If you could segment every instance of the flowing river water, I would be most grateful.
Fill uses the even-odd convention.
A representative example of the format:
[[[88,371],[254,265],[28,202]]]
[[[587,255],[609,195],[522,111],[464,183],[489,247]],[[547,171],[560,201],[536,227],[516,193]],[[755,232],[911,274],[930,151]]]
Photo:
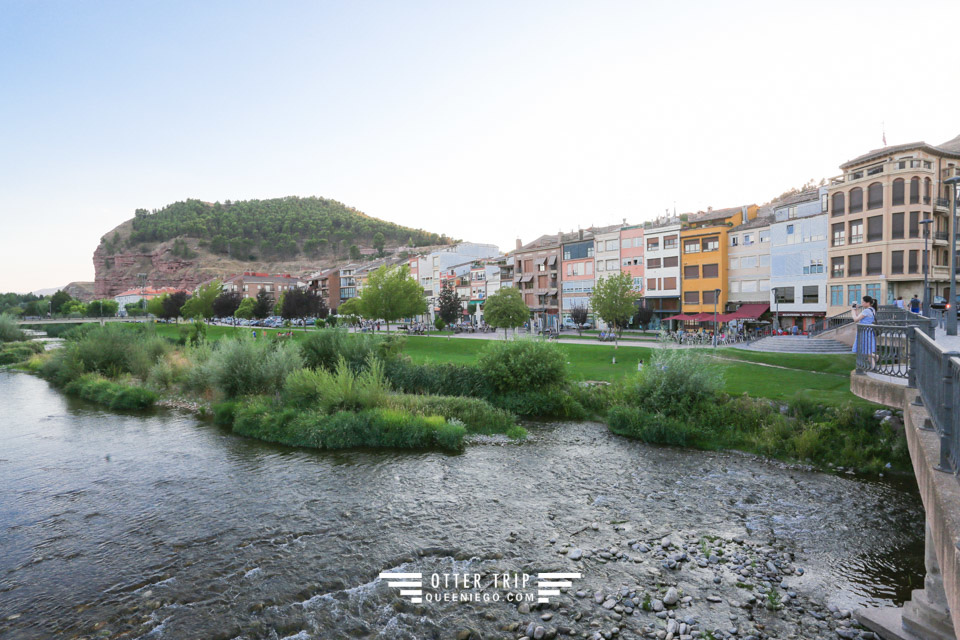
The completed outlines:
[[[594,604],[594,591],[634,590],[652,584],[678,584],[698,607],[712,589],[730,599],[734,581],[704,560],[670,569],[644,550],[666,536],[714,545],[712,536],[744,543],[744,550],[774,550],[803,572],[786,570],[782,580],[800,598],[845,608],[901,602],[922,585],[923,524],[921,504],[912,479],[871,479],[801,470],[733,453],[708,453],[650,446],[616,437],[594,422],[531,426],[532,441],[523,445],[472,445],[464,453],[355,451],[334,453],[286,448],[239,437],[189,414],[163,410],[145,414],[118,414],[63,396],[37,377],[0,370],[0,638],[412,638],[482,637],[519,637],[530,619],[549,627],[566,619],[575,634],[600,632],[621,614]],[[377,576],[384,571],[423,572],[425,598],[434,574],[491,574],[577,571],[583,575],[557,606],[523,616],[511,602],[410,602]],[[697,613],[704,625],[755,625],[763,613],[737,616],[712,604]],[[671,623],[633,610],[628,601],[627,617],[615,634],[642,638],[644,625]],[[781,624],[800,625],[802,610]],[[584,549],[584,559],[572,561],[572,548]],[[519,631],[504,632],[505,624],[520,621]],[[529,593],[531,586],[512,585],[513,592]]]

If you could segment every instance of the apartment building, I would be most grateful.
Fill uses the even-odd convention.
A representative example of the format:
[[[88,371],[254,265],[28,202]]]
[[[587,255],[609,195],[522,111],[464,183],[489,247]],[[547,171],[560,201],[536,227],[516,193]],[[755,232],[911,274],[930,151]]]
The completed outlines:
[[[728,312],[733,312],[744,304],[755,304],[768,302],[770,297],[771,225],[773,220],[772,209],[758,214],[756,218],[730,229],[728,235],[728,298],[724,310]]]
[[[682,275],[681,279],[682,309],[684,313],[712,312],[716,309],[724,310],[728,300],[728,255],[729,241],[728,236],[730,229],[755,219],[758,211],[756,204],[709,211],[687,216],[680,230]]]
[[[841,165],[843,174],[831,180],[828,191],[830,226],[829,250],[829,295],[827,314],[832,315],[846,310],[865,295],[873,296],[883,304],[890,304],[901,295],[906,301],[914,295],[923,298],[924,265],[929,265],[931,295],[942,295],[949,287],[951,249],[949,243],[951,200],[950,188],[943,180],[960,174],[960,136],[940,145],[931,145],[921,142],[889,146],[870,151]],[[928,231],[929,251],[925,255],[924,240]]]
[[[266,291],[275,300],[286,291],[296,288],[303,288],[307,286],[306,282],[289,274],[274,275],[266,273],[254,272],[244,272],[226,279],[223,283],[224,291],[238,292],[244,297],[255,298],[261,290]]]
[[[431,253],[424,257],[425,265],[421,265],[418,270],[418,275],[428,301],[428,309],[435,309],[436,299],[440,292],[441,273],[455,266],[461,266],[465,263],[472,263],[472,261],[495,258],[501,255],[497,245],[464,242]],[[435,317],[435,310],[431,315],[431,322]],[[430,294],[426,294],[429,289]]]
[[[562,255],[563,233],[552,235],[544,235],[525,245],[518,238],[514,258],[514,283],[522,293],[525,302],[530,309],[535,330],[555,328],[559,325],[560,303],[560,259]]]
[[[620,271],[631,276],[633,283],[634,291],[638,294],[638,298],[643,295],[644,289],[645,257],[644,229],[642,225],[624,226],[620,231],[620,248],[621,262]]]
[[[590,302],[595,282],[595,240],[591,231],[578,230],[578,232],[564,236],[561,270],[561,303],[562,315],[564,319],[569,318],[573,308],[582,307],[591,310]]]
[[[331,311],[335,311],[339,304],[340,300],[340,289],[339,268],[328,268],[310,276],[307,282],[308,289],[317,293]]]
[[[664,318],[677,314],[680,310],[680,239],[681,223],[678,217],[665,216],[645,226],[643,235],[645,263],[644,277],[646,282],[644,294],[644,304],[654,311],[653,327],[659,327]]]
[[[828,187],[821,187],[801,192],[776,203],[774,207],[774,222],[770,225],[771,234],[770,249],[771,253],[769,305],[781,328],[788,330],[797,325],[799,331],[806,331],[819,318],[823,317],[827,311],[828,217]]]
[[[620,273],[620,231],[622,224],[602,229],[594,230],[595,247],[596,277],[598,281],[602,278]]]

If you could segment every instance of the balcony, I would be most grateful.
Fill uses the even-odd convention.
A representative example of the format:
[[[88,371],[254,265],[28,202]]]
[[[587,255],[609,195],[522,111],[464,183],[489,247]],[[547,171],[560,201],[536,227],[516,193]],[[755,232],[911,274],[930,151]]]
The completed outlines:
[[[945,231],[937,231],[933,233],[933,237],[934,241],[938,241],[947,242],[949,241],[949,232]]]
[[[949,199],[945,198],[935,198],[934,203],[935,209],[945,213],[949,213],[951,207],[951,203]]]

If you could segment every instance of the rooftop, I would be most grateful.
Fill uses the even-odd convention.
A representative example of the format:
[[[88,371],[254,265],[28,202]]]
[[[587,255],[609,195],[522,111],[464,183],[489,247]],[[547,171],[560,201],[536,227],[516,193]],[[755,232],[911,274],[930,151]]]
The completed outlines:
[[[889,146],[872,150],[840,165],[843,170],[856,165],[883,158],[889,155],[915,149],[921,150],[938,155],[944,155],[953,158],[960,158],[960,135],[939,145],[931,145],[922,141]]]

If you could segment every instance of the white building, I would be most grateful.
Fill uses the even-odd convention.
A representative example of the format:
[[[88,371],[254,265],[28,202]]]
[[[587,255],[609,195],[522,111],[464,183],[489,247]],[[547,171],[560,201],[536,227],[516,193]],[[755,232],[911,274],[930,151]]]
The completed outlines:
[[[728,304],[727,311],[734,311],[743,304],[768,302],[770,296],[771,224],[773,220],[772,211],[760,211],[754,219],[731,229],[728,234]]]
[[[645,254],[645,262],[644,277],[646,281],[646,288],[643,303],[654,311],[654,326],[659,326],[659,320],[680,313],[680,233],[681,225],[678,217],[668,217],[655,221],[650,227],[644,226]]]

